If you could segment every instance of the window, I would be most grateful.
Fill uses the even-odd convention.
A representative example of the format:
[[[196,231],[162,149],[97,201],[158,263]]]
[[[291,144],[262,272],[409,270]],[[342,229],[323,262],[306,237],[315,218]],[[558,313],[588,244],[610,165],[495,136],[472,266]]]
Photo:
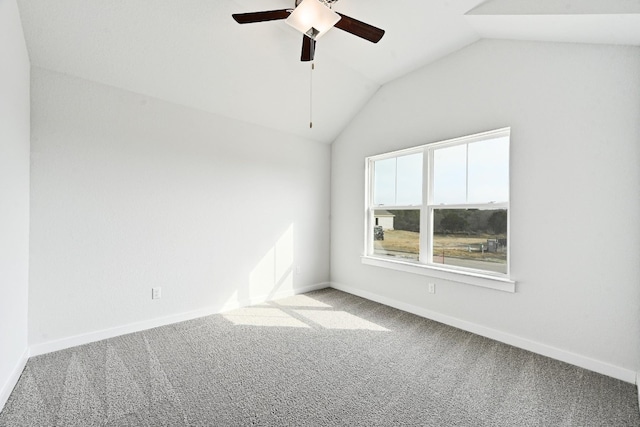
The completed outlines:
[[[372,212],[375,223],[379,228],[374,229],[374,238],[372,248],[373,254],[378,255],[391,256],[403,259],[418,260],[419,251],[420,217],[422,198],[422,190],[423,156],[422,151],[387,158],[383,158],[374,161],[373,174],[373,195],[374,205]]]
[[[509,151],[510,133],[509,128],[450,140],[367,158],[368,185],[366,207],[366,220],[365,257],[411,264],[424,268],[508,280],[509,268]]]

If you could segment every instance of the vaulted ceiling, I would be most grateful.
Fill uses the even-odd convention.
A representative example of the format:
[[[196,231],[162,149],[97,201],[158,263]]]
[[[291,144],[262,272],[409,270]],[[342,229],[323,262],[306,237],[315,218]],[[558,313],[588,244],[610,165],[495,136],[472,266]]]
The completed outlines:
[[[26,39],[32,65],[124,89],[141,94],[327,143],[332,142],[381,85],[434,61],[482,38],[640,45],[640,0],[341,0],[333,5],[336,11],[384,29],[387,33],[377,45],[336,29],[331,30],[317,42],[313,73],[309,63],[299,62],[302,35],[282,21],[238,25],[230,14],[293,7],[295,0],[146,0],[124,1],[72,0],[18,0]],[[313,128],[308,127],[312,115]]]

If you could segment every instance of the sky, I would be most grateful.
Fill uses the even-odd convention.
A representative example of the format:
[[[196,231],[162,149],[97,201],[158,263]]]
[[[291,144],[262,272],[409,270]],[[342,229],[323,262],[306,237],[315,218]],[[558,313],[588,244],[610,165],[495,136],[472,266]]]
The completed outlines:
[[[497,203],[508,201],[509,191],[509,137],[505,136],[471,143],[434,149],[434,166],[433,175],[434,183],[433,204]],[[374,161],[374,205],[395,206],[421,205],[422,200],[423,152],[393,158]]]

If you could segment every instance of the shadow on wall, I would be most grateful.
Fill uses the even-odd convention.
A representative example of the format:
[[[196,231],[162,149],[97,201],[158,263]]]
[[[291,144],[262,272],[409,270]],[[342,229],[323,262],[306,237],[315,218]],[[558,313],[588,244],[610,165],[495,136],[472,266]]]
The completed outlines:
[[[248,279],[244,279],[241,285],[236,288],[225,306],[230,307],[244,306],[254,304],[289,295],[294,292],[294,224],[290,223],[273,244],[266,251],[250,271]],[[247,252],[251,253],[251,248],[247,248]]]
[[[249,300],[252,297],[267,295],[267,299],[271,299],[275,295],[282,292],[293,291],[294,237],[294,225],[290,224],[274,245],[266,253],[251,272],[249,280]]]

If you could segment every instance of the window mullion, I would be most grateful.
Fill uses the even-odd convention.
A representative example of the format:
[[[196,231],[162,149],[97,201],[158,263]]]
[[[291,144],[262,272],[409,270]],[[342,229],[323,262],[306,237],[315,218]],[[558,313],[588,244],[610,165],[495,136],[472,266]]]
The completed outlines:
[[[397,205],[398,201],[398,159],[397,157],[394,159],[395,163],[395,168],[394,187],[394,205]]]
[[[502,202],[498,203],[481,203],[459,204],[453,204],[449,205],[445,204],[437,204],[439,205],[432,204],[428,204],[427,207],[438,209],[493,209],[508,209],[510,203],[506,202]]]
[[[466,156],[465,163],[465,202],[468,203],[469,199],[469,144],[468,142],[465,146],[466,150],[465,151]]]
[[[423,153],[422,198],[420,229],[420,250],[419,261],[427,264],[432,257],[431,252],[433,235],[432,230],[432,217],[431,210],[426,208],[431,201],[432,187],[432,173],[433,169],[432,154],[432,150],[425,147]]]

